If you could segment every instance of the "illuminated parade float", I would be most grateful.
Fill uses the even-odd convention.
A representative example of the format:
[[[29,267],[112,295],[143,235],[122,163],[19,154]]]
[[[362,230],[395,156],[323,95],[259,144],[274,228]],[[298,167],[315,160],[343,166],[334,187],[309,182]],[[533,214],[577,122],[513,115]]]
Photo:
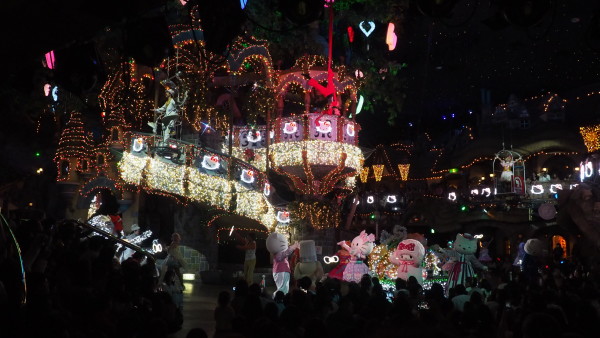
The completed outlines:
[[[546,236],[570,251],[577,239],[555,227],[560,207],[581,229],[597,222],[585,183],[597,180],[598,126],[582,127],[580,136],[561,130],[566,101],[551,92],[528,99],[530,110],[517,101],[482,110],[477,132],[465,125],[451,131],[451,136],[435,142],[427,133],[417,136],[418,142],[408,141],[367,149],[359,147],[360,124],[355,120],[366,100],[359,92],[365,81],[363,71],[332,63],[332,8],[326,6],[329,17],[328,57],[304,54],[287,69],[275,67],[266,42],[247,35],[235,37],[222,54],[208,48],[199,16],[193,17],[192,23],[169,25],[171,53],[151,67],[116,53],[108,44],[101,51],[108,75],[98,98],[105,132],[101,142],[94,142],[78,111],[70,112],[61,136],[55,159],[61,192],[68,204],[67,217],[84,219],[109,232],[130,231],[135,223],[144,226],[138,241],[153,239],[153,251],[160,247],[156,239],[178,231],[195,256],[202,256],[205,271],[218,263],[217,245],[232,238],[234,232],[259,234],[262,239],[276,232],[293,247],[296,241],[315,241],[298,247],[313,248],[335,278],[355,280],[364,270],[390,282],[399,276],[416,276],[419,282],[445,281],[448,274],[441,268],[457,257],[485,253],[479,260],[489,264],[487,255],[510,256],[527,235]],[[116,200],[116,210],[110,218],[90,219],[107,200],[106,191]],[[470,250],[460,253],[452,247],[457,232]],[[361,22],[359,27],[366,39],[374,28],[373,22]],[[386,43],[392,51],[395,46],[394,26],[389,26]],[[582,151],[581,136],[590,154],[580,165]],[[448,244],[443,248],[428,246],[430,239]],[[505,131],[515,145],[504,148]],[[360,250],[350,247],[352,241],[360,244]],[[300,257],[291,255],[292,264]]]

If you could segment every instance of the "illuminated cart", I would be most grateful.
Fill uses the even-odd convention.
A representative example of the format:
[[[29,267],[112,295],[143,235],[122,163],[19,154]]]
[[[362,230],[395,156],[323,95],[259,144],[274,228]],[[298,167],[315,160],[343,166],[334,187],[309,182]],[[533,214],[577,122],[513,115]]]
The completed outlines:
[[[526,191],[525,176],[525,165],[521,155],[513,150],[502,150],[495,154],[493,168],[495,191],[496,195],[514,194],[521,195],[525,195]]]

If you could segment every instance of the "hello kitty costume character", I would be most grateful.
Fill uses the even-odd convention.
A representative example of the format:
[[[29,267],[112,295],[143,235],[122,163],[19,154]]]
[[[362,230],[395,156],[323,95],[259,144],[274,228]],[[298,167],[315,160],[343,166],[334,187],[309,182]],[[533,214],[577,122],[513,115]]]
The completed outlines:
[[[389,257],[390,262],[398,266],[397,271],[397,277],[406,281],[410,276],[414,276],[421,285],[423,281],[423,270],[421,266],[422,261],[425,254],[425,248],[419,241],[412,239],[406,239],[399,243],[396,249]]]
[[[475,273],[473,267],[487,271],[487,266],[483,265],[474,255],[477,249],[477,239],[473,235],[466,233],[462,234],[458,233],[453,245],[453,249],[441,249],[442,253],[449,257],[449,261],[444,265],[443,269],[449,272],[448,282],[446,285],[446,294],[448,293],[449,289],[461,284],[465,285],[467,278],[474,277]]]
[[[343,275],[343,280],[350,282],[359,282],[364,274],[369,274],[369,270],[367,265],[362,260],[370,254],[374,247],[375,236],[372,234],[368,234],[363,230],[359,235],[353,239],[349,247],[344,241],[337,243],[351,254],[351,259],[344,270]]]
[[[288,242],[285,236],[279,233],[274,232],[269,235],[266,240],[266,244],[267,250],[273,255],[273,276],[277,289],[273,294],[274,296],[277,291],[281,291],[286,295],[289,291],[290,274],[291,270],[288,258],[299,246],[298,242],[288,247]]]

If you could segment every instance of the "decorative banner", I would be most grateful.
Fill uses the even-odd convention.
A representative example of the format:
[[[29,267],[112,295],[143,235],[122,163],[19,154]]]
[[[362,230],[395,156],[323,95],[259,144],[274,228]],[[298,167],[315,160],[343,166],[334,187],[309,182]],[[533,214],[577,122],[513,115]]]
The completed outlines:
[[[339,257],[336,255],[332,256],[324,256],[323,259],[326,264],[331,264],[340,262],[339,261]]]
[[[372,21],[368,21],[367,24],[369,25],[369,29],[367,30],[364,26],[363,28],[363,24],[365,24],[365,21],[361,21],[359,24],[359,27],[360,29],[367,38],[368,38],[375,28],[375,23]]]
[[[518,194],[519,195],[524,195],[525,193],[525,184],[524,177],[522,176],[515,176],[517,175],[513,176],[513,181],[514,193]]]
[[[384,165],[381,164],[377,165],[372,165],[375,179],[377,182],[381,181],[382,176],[384,168]]]
[[[388,45],[389,51],[391,51],[395,49],[397,41],[397,37],[394,31],[395,27],[393,23],[389,23],[386,38],[386,44]]]
[[[362,183],[366,183],[368,179],[369,171],[369,167],[363,167],[360,173],[360,179]]]
[[[409,172],[410,164],[398,164],[399,174],[400,172],[400,177],[402,181],[406,181],[408,177]]]

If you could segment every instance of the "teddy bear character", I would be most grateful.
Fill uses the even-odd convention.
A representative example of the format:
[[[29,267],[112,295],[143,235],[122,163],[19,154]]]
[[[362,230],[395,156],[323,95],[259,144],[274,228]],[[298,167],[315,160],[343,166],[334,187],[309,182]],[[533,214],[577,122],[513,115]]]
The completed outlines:
[[[267,249],[271,254],[273,258],[273,277],[278,290],[275,291],[281,291],[286,295],[289,291],[289,286],[291,269],[288,258],[299,246],[297,242],[290,246],[289,246],[288,241],[285,236],[279,233],[273,232],[267,237],[266,242]]]
[[[450,289],[460,284],[465,285],[468,278],[476,276],[473,267],[486,271],[488,267],[484,265],[474,256],[477,249],[477,239],[473,235],[466,233],[462,234],[458,233],[453,245],[453,249],[440,249],[442,253],[449,258],[448,262],[442,268],[449,272],[448,281],[446,285],[446,295]]]
[[[364,274],[369,274],[369,270],[366,264],[361,261],[371,253],[374,247],[375,236],[372,234],[368,234],[363,230],[358,236],[354,238],[349,247],[344,240],[338,243],[341,247],[345,249],[350,253],[351,259],[350,261],[344,270],[343,275],[343,280],[351,282],[359,282]]]
[[[410,276],[414,276],[421,285],[423,281],[423,270],[421,267],[421,263],[425,254],[425,249],[421,242],[414,239],[406,239],[399,243],[397,247],[389,258],[390,262],[398,266],[397,271],[397,277],[406,281]]]
[[[304,277],[309,277],[312,281],[312,287],[316,287],[316,282],[322,278],[324,274],[323,268],[321,264],[317,259],[316,248],[314,240],[303,240],[305,241],[300,241],[299,246],[300,255],[299,262],[295,266],[294,273],[294,277],[297,281]]]

